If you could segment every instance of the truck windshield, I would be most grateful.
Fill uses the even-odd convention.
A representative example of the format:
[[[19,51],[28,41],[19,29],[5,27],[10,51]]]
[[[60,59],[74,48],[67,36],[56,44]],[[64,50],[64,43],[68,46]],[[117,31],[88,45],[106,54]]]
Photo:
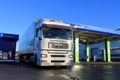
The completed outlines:
[[[56,28],[47,28],[49,27],[46,28],[43,30],[44,34],[44,38],[49,38],[62,39],[70,39],[68,40],[72,39],[72,30],[68,29]]]

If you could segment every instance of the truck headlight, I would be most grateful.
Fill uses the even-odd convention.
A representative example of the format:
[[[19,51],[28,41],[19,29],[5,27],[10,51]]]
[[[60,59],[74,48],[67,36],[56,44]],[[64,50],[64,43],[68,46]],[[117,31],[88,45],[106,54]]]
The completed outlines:
[[[41,54],[42,59],[43,58],[47,58],[47,54]]]
[[[67,57],[72,58],[73,58],[73,55],[71,54]]]

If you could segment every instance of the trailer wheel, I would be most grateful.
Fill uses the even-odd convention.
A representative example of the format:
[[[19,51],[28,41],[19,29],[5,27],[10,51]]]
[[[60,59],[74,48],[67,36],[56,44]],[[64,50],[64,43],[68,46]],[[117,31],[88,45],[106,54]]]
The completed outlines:
[[[23,59],[23,55],[19,55],[19,60],[20,62],[24,62]]]

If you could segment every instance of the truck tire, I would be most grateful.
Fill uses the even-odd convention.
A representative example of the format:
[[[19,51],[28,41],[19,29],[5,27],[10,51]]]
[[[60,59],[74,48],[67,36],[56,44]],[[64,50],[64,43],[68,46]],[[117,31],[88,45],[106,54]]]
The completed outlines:
[[[34,63],[36,66],[37,64],[37,54],[35,54]]]

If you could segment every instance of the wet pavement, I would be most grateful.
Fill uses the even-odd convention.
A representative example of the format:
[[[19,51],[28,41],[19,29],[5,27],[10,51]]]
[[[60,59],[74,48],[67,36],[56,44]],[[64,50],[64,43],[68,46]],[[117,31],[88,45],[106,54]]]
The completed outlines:
[[[88,63],[82,64],[75,64],[73,67],[69,68],[71,67],[64,68],[66,67],[44,67],[46,68],[40,67],[36,67],[32,65],[23,63],[22,64],[14,63],[0,63],[0,80],[119,80],[120,78],[120,64],[86,64]]]

